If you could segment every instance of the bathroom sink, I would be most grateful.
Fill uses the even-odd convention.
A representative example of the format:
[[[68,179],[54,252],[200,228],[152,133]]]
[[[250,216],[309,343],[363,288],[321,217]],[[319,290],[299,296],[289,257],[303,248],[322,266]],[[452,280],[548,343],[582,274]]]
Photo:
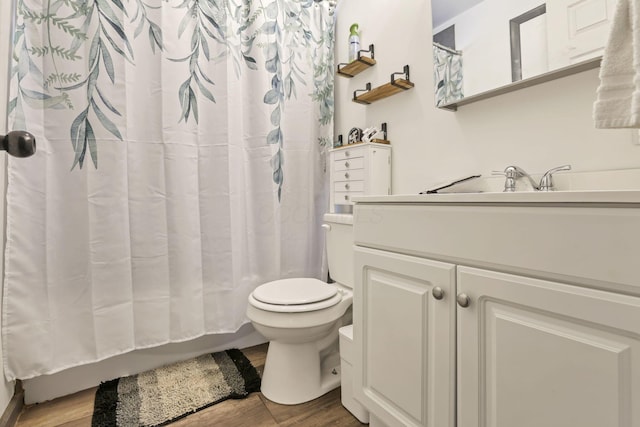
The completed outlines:
[[[547,192],[535,191],[503,192],[470,192],[403,195],[375,196],[365,196],[353,198],[354,203],[444,203],[449,204],[453,203],[492,204],[508,204],[535,203],[550,204],[583,203],[587,204],[592,203],[600,204],[605,203],[640,204],[640,190],[622,190],[582,191],[551,191]]]
[[[354,210],[354,238],[357,245],[458,264],[463,260],[465,265],[524,274],[534,270],[537,276],[560,281],[565,277],[579,278],[583,284],[595,278],[599,283],[614,282],[622,286],[638,287],[637,256],[640,251],[640,191],[566,191],[544,192],[523,192],[451,193],[447,194],[372,196],[357,198]],[[618,248],[615,257],[611,257],[612,248]]]

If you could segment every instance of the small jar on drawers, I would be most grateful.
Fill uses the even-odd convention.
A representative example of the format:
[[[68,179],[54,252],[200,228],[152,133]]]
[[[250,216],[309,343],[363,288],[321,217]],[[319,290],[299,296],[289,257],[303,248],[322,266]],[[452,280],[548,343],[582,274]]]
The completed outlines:
[[[360,143],[341,147],[330,150],[330,211],[337,213],[351,213],[353,209],[352,197],[367,195],[382,195],[391,194],[391,145],[375,143]]]

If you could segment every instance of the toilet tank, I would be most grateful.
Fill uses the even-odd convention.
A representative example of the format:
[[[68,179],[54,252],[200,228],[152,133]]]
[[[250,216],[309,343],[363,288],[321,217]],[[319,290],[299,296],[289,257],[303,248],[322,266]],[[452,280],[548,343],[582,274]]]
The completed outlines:
[[[329,273],[332,279],[348,288],[353,288],[354,276],[354,257],[353,246],[354,242],[353,233],[353,215],[349,214],[336,214],[328,213],[323,216],[326,233],[326,245]]]

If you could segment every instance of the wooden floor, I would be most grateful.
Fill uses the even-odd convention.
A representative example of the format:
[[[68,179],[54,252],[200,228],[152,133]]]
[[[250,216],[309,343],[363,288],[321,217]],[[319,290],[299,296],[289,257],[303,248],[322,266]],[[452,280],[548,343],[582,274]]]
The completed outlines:
[[[170,424],[173,427],[209,427],[213,426],[232,427],[306,426],[311,427],[334,426],[359,426],[363,425],[341,405],[339,388],[315,400],[299,405],[290,406],[276,404],[268,400],[260,393],[252,393],[245,399],[225,401]],[[96,387],[48,402],[26,406],[18,418],[16,427],[90,427]],[[267,344],[244,349],[244,353],[261,374],[266,356]]]

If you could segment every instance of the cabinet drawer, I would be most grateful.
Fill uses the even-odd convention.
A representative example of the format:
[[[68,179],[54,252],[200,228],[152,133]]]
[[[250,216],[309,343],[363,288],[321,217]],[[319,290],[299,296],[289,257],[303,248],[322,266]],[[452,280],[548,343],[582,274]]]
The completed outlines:
[[[351,158],[362,157],[364,156],[364,147],[358,147],[356,148],[344,148],[334,152],[334,160],[342,160]]]
[[[357,191],[362,193],[364,190],[364,181],[338,181],[334,183],[334,191],[338,192],[342,191],[351,192]]]
[[[360,157],[358,158],[354,158],[339,160],[334,161],[334,171],[341,171],[353,169],[362,169],[364,166],[364,158]]]
[[[354,197],[363,196],[365,192],[361,191],[348,191],[350,192],[342,191],[335,191],[335,204],[341,204],[352,203],[352,198]]]
[[[353,169],[349,170],[345,170],[335,174],[334,181],[350,181],[357,180],[355,181],[364,180],[365,175],[364,169]]]

